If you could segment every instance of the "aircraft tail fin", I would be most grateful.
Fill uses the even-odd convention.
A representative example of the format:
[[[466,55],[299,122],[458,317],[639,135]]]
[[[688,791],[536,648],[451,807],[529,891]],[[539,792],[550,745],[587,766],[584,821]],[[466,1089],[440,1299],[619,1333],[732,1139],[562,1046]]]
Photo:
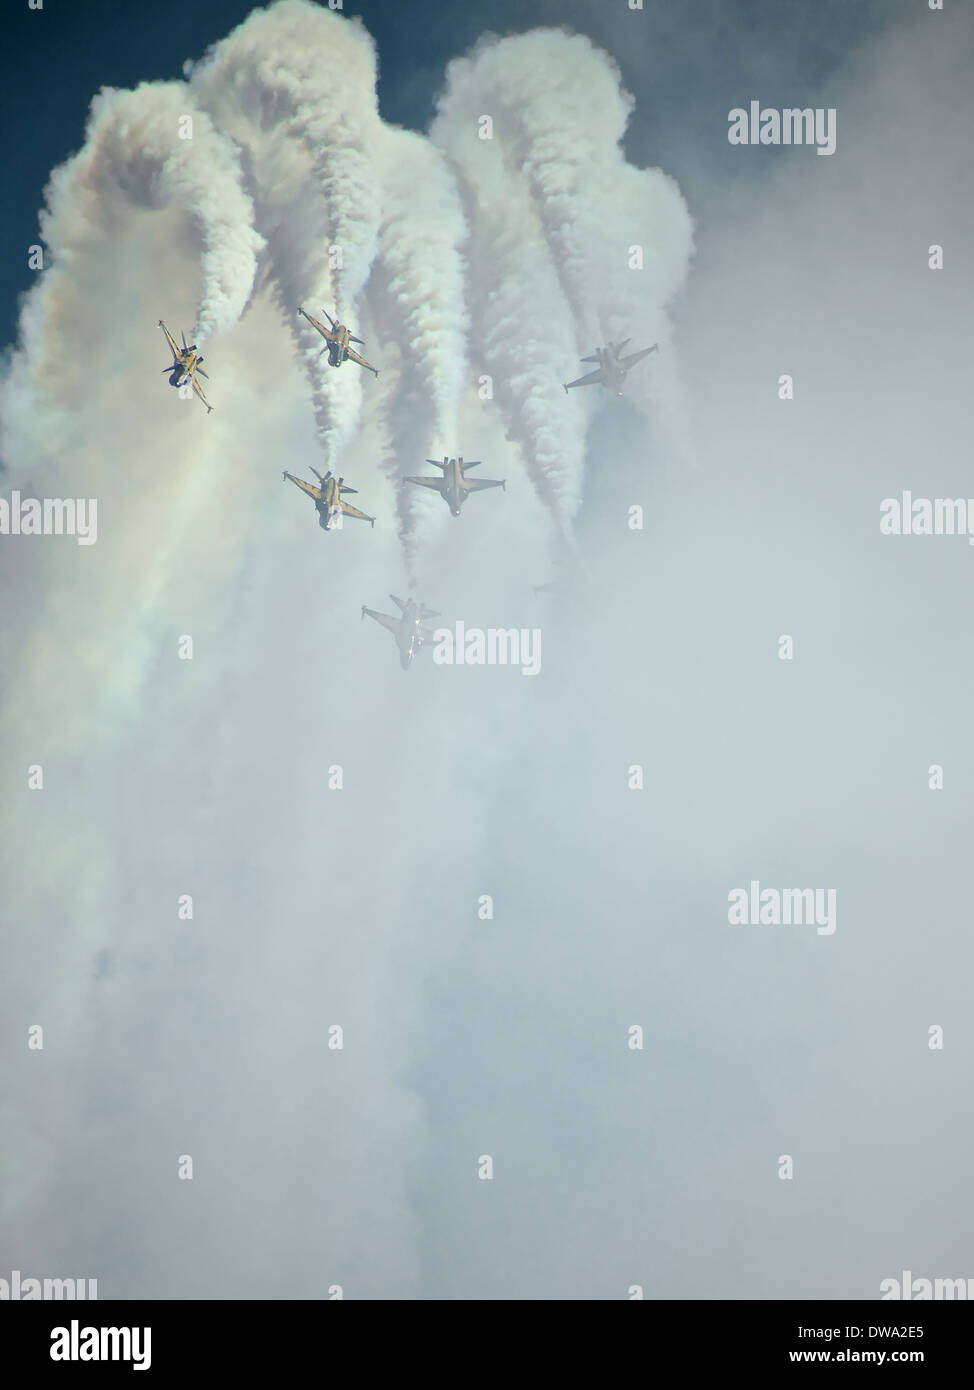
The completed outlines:
[[[349,335],[349,341],[353,343],[364,345],[364,340],[360,338],[353,335]]]
[[[612,344],[613,350],[616,354],[620,353],[625,346],[631,341],[631,338],[627,338],[618,342]]]
[[[582,362],[600,362],[600,356],[598,351],[594,354],[580,358]]]
[[[399,608],[401,612],[405,613],[406,607],[406,603],[395,595],[393,593],[389,595],[392,600]]]
[[[441,469],[445,470],[449,462],[448,458],[444,457],[442,460],[430,459],[424,460],[428,463]]]

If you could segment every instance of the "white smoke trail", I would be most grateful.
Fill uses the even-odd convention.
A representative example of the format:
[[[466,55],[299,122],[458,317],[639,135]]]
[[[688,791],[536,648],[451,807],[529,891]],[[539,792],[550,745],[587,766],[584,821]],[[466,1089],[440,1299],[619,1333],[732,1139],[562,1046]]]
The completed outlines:
[[[384,205],[377,260],[368,295],[370,309],[383,337],[399,346],[398,385],[388,407],[389,433],[394,444],[387,468],[398,491],[401,533],[411,574],[419,550],[441,528],[446,509],[416,487],[401,486],[402,476],[425,471],[423,457],[464,452],[458,436],[460,400],[469,371],[467,356],[468,316],[466,312],[463,250],[467,229],[455,180],[441,153],[422,137],[397,128],[384,132],[380,173]]]
[[[253,207],[242,186],[238,152],[202,111],[194,109],[184,84],[141,84],[133,93],[106,89],[93,100],[85,147],[76,159],[61,168],[52,183],[56,199],[89,216],[92,234],[99,232],[99,212],[111,209],[116,189],[134,206],[150,209],[171,205],[184,207],[197,221],[202,241],[200,305],[193,336],[197,341],[232,328],[248,303],[254,284],[258,254],[264,244],[253,228]],[[57,209],[42,220],[42,233]]]
[[[479,47],[469,75],[483,109],[496,113],[494,121],[531,193],[583,340],[596,331],[613,338],[643,318],[649,331],[657,329],[663,307],[684,283],[692,244],[692,226],[686,204],[674,181],[658,169],[640,170],[627,163],[621,143],[634,106],[613,59],[583,36],[558,30],[542,30]]]
[[[206,547],[184,547],[207,503],[220,500],[221,438],[196,402],[179,402],[157,370],[168,353],[154,319],[178,299],[185,311],[199,276],[199,322],[219,330],[229,327],[249,300],[254,277],[256,238],[231,145],[188,104],[184,90],[152,86],[133,93],[104,93],[95,103],[85,148],[52,174],[40,223],[50,261],[22,305],[19,345],[0,391],[2,446],[12,485],[26,494],[93,499],[98,507],[98,539],[90,548],[78,548],[70,537],[4,539],[5,552],[15,558],[19,601],[5,614],[4,643],[9,662],[0,733],[0,762],[16,772],[19,811],[4,825],[2,873],[11,920],[21,924],[28,957],[38,954],[30,1006],[73,1038],[87,1002],[83,982],[106,933],[118,868],[105,826],[89,816],[91,804],[112,805],[111,749],[140,712],[146,679],[161,650],[160,615],[177,572],[190,573],[204,589],[225,564],[234,539],[207,521]],[[26,793],[26,767],[35,763],[44,769],[44,791]],[[177,122],[190,113],[193,137],[180,143]],[[177,287],[162,306],[152,303],[162,283]],[[43,843],[43,862],[20,872]],[[186,236],[187,214],[197,222],[198,238]],[[42,955],[58,961],[57,971],[44,966]]]
[[[626,161],[622,142],[634,105],[613,59],[583,36],[559,31],[539,31],[482,48],[475,63],[484,107],[498,110],[504,129],[512,132],[515,160],[529,186],[578,328],[579,345],[586,355],[598,345],[631,337],[627,352],[658,341],[661,353],[627,379],[626,392],[651,419],[674,410],[679,383],[670,351],[671,332],[666,307],[685,282],[693,246],[693,227],[687,206],[674,180],[658,169],[638,169]],[[576,100],[578,90],[585,92],[585,102]]]
[[[524,35],[481,43],[470,57],[450,64],[448,84],[432,134],[453,154],[470,185],[489,242],[485,254],[498,262],[498,279],[531,280],[535,297],[523,306],[520,345],[515,324],[492,326],[501,364],[513,374],[518,360],[536,356],[538,322],[552,369],[571,375],[578,356],[637,331],[647,336],[631,348],[659,341],[664,354],[669,332],[664,307],[683,283],[692,246],[692,227],[686,206],[674,182],[657,170],[637,170],[626,163],[621,143],[633,104],[611,59],[584,37],[557,30],[539,30]],[[570,515],[580,495],[581,459],[570,441],[585,429],[581,418],[545,386],[540,362],[536,373],[512,378],[515,418],[540,469]],[[633,394],[644,407],[660,398],[647,371]],[[487,339],[503,286],[483,303]],[[552,333],[553,324],[564,325],[566,312],[574,325],[570,347],[564,330]],[[489,140],[479,138],[485,116],[491,123]],[[562,442],[553,458],[550,443],[554,438]],[[672,366],[666,365],[662,374],[672,383]],[[589,397],[580,409],[588,411],[594,403]],[[506,225],[501,210],[512,212]]]
[[[563,398],[557,364],[575,351],[574,327],[538,217],[500,132],[480,123],[492,114],[483,107],[469,59],[450,64],[447,87],[429,135],[451,158],[467,198],[467,213],[472,229],[469,254],[471,292],[470,309],[477,355],[473,364],[490,375],[494,397],[507,417],[509,438],[520,445],[531,479],[566,534],[580,501],[584,454],[584,410],[577,401]]]
[[[271,273],[310,381],[315,418],[330,468],[356,428],[363,396],[359,368],[330,369],[321,354],[322,340],[295,312],[301,305],[318,318],[322,307],[339,316],[354,315],[354,304],[367,280],[376,251],[380,213],[375,151],[380,129],[375,92],[376,66],[374,44],[363,28],[303,0],[283,0],[278,6],[256,11],[192,70],[191,87],[197,99],[245,150],[253,186],[257,223],[268,243]],[[363,337],[353,317],[350,327]]]
[[[5,457],[26,457],[9,436],[36,437],[28,453],[35,471],[67,447],[74,424],[74,410],[65,407],[65,397],[87,370],[88,357],[68,358],[62,349],[68,326],[67,305],[76,296],[78,268],[95,247],[103,247],[119,234],[127,208],[183,210],[195,220],[200,240],[200,292],[194,339],[227,330],[239,319],[253,292],[258,254],[263,244],[253,225],[253,206],[242,185],[238,155],[234,146],[191,101],[183,84],[149,83],[129,93],[106,88],[93,99],[82,151],[52,172],[39,220],[50,263],[22,307],[19,324],[20,351],[13,356],[0,396],[0,446]],[[38,436],[31,419],[40,407],[47,413],[45,432]],[[85,326],[96,332],[95,319]]]

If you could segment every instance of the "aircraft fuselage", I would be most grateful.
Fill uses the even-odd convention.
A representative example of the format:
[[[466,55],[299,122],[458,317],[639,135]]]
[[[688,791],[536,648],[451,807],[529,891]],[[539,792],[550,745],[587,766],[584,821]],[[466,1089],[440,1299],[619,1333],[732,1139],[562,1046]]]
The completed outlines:
[[[414,611],[404,614],[402,630],[400,637],[400,659],[401,665],[404,670],[409,668],[415,655],[422,645],[422,636],[420,632],[420,616]]]
[[[316,503],[316,507],[319,513],[319,523],[325,531],[330,531],[340,518],[341,514],[339,481],[332,477],[327,477],[321,481],[321,497]]]
[[[611,348],[600,351],[600,366],[604,375],[604,384],[611,390],[620,395],[623,394],[622,389],[626,375],[626,370],[622,368],[615,352]]]
[[[466,494],[459,459],[450,459],[446,473],[446,479],[447,485],[446,496],[452,515],[459,516]]]
[[[181,354],[174,363],[169,380],[171,386],[178,387],[191,381],[194,370],[202,359],[197,353],[194,344],[185,354]]]
[[[350,329],[337,322],[334,326],[335,339],[329,343],[329,364],[335,367],[340,366],[347,357],[350,335]]]

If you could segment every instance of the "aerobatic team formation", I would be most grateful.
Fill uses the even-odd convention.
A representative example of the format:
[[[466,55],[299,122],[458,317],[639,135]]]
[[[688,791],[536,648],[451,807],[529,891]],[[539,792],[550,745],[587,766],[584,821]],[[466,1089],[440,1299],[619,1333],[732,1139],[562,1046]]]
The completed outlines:
[[[345,495],[358,493],[340,477],[334,477],[330,470],[323,475],[311,468],[318,481],[315,485],[284,470],[282,476],[313,499],[320,527],[326,531],[341,527],[344,516],[365,520],[374,528],[376,518],[345,501]],[[426,459],[427,463],[441,470],[441,476],[405,477],[403,482],[435,490],[446,501],[453,516],[458,517],[469,493],[500,487],[506,491],[506,480],[467,478],[467,470],[480,466],[480,462],[458,458]],[[411,599],[405,601],[390,595],[401,611],[398,619],[362,605],[362,617],[369,615],[394,635],[403,669],[408,670],[416,653],[434,638],[423,622],[439,614]],[[598,364],[594,370],[564,385],[565,393],[576,386],[601,385],[621,396],[623,383],[630,368],[658,348],[657,344],[623,356],[623,349],[630,343],[628,338],[601,348],[581,361]],[[204,359],[196,344],[187,345],[185,335],[181,333],[181,348],[160,318],[157,325],[164,330],[174,361],[164,370],[172,387],[190,386],[209,414],[212,410],[197,377],[209,378],[201,365]],[[328,327],[299,307],[298,311],[327,342],[320,354],[327,353],[329,365],[337,369],[349,359],[378,377],[378,370],[350,345],[364,343],[343,324],[323,311]]]

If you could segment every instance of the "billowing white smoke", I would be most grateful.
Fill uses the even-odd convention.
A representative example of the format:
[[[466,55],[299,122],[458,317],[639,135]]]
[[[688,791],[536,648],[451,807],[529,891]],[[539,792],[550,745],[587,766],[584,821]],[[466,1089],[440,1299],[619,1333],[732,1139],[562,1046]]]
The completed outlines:
[[[191,86],[196,98],[246,151],[259,227],[268,242],[270,267],[282,312],[288,315],[311,385],[315,417],[329,466],[337,465],[339,451],[354,433],[363,399],[359,369],[331,370],[321,352],[323,340],[295,311],[300,305],[318,318],[323,307],[347,321],[359,337],[364,336],[355,320],[355,302],[368,278],[376,250],[380,217],[380,191],[375,153],[380,130],[375,90],[376,66],[373,41],[361,27],[304,0],[285,0],[269,10],[255,12],[192,71]]]
[[[674,181],[658,169],[640,170],[627,163],[621,144],[634,104],[612,59],[582,35],[543,30],[483,47],[467,66],[483,109],[492,111],[511,146],[511,159],[527,183],[582,341],[595,347],[594,335],[615,339],[635,326],[654,337],[665,331],[663,308],[685,280],[693,232],[686,204]]]
[[[441,153],[420,135],[398,129],[384,131],[380,172],[383,195],[383,214],[376,267],[368,293],[372,316],[389,345],[398,344],[400,360],[397,389],[389,404],[389,433],[393,446],[388,467],[398,487],[403,475],[428,472],[422,458],[464,452],[458,433],[460,401],[468,374],[464,244],[467,232],[456,181]],[[446,511],[439,499],[415,487],[399,487],[401,530],[410,569],[420,547],[442,524]]]
[[[376,805],[391,767],[410,770],[389,813],[389,835],[412,814],[421,781],[432,825],[447,813],[448,760],[430,777],[423,745],[385,734],[389,689],[367,680],[352,704],[343,655],[384,636],[358,628],[355,608],[383,555],[380,530],[362,529],[358,553],[310,530],[308,551],[288,544],[284,509],[267,508],[274,453],[289,461],[312,440],[300,419],[306,389],[275,336],[280,308],[305,355],[317,423],[330,458],[353,436],[366,390],[365,426],[392,441],[401,473],[427,472],[421,457],[458,452],[484,458],[492,477],[512,474],[479,439],[505,426],[565,531],[580,498],[588,401],[560,390],[579,345],[577,307],[538,189],[512,156],[514,127],[483,142],[455,86],[436,124],[437,149],[419,136],[385,130],[376,111],[373,45],[358,25],[296,0],[253,15],[181,83],[98,97],[84,150],[54,174],[41,227],[53,261],[23,305],[20,346],[0,398],[3,451],[14,487],[33,482],[52,494],[100,499],[99,541],[92,549],[42,542],[3,552],[17,579],[20,601],[8,617],[0,758],[22,780],[29,762],[46,766],[45,796],[20,801],[4,826],[1,875],[12,920],[39,927],[26,946],[21,971],[4,979],[5,1005],[24,993],[32,1017],[54,1018],[64,1052],[82,1035],[90,971],[100,950],[124,955],[133,932],[150,953],[160,949],[153,908],[131,909],[140,865],[159,875],[151,894],[174,892],[187,863],[183,831],[191,750],[226,719],[228,796],[212,815],[215,831],[227,825],[241,769],[274,748],[272,790],[256,801],[294,818],[294,843],[268,820],[266,840],[303,866],[287,891],[296,916],[317,902],[320,823],[318,767],[280,700],[300,653],[322,707],[347,709],[335,719]],[[164,386],[160,314],[177,330],[196,312],[195,338],[224,334],[213,360],[212,417]],[[63,1116],[36,1117],[30,1072],[20,1074],[9,1128],[35,1134],[39,1158],[21,1142],[20,1196],[34,1184],[55,1191],[51,1136],[63,1131]],[[381,379],[325,366],[319,339],[295,317],[297,307],[336,309],[364,339]],[[381,949],[355,956],[364,998],[388,999],[401,902],[393,872],[387,907],[374,907],[368,925]],[[474,515],[449,526],[459,579],[507,577],[503,553]],[[418,490],[409,505],[407,548],[422,546],[447,508]],[[284,860],[256,856],[241,881],[241,911],[252,885],[276,905]],[[542,526],[509,489],[511,533],[532,556]],[[240,879],[235,840],[216,873],[204,862],[191,874],[213,889]],[[335,860],[357,855],[353,831],[339,823],[327,830]],[[409,677],[418,730],[439,731],[422,687]],[[208,946],[218,972],[251,969],[235,940],[230,958]],[[144,776],[157,821],[145,833],[135,807]],[[325,575],[329,605],[307,613],[292,596],[318,591]],[[254,295],[255,267],[265,270],[278,304],[257,292],[247,316],[229,333]],[[414,886],[415,840],[401,837],[402,880]],[[192,633],[200,659],[176,664],[176,638]],[[349,913],[368,867],[341,880]],[[473,388],[483,370],[493,375],[495,403],[481,400]],[[253,849],[254,824],[237,826],[241,851]],[[563,218],[586,217],[581,190]],[[271,743],[270,722],[282,726],[287,747]],[[253,570],[265,580],[256,599],[247,584]],[[377,511],[355,471],[364,509]],[[296,793],[277,774],[294,769]],[[240,678],[227,689],[227,662]]]
[[[175,205],[184,208],[196,219],[201,237],[199,310],[192,337],[198,341],[231,328],[244,310],[252,292],[262,240],[253,227],[253,207],[242,186],[238,152],[202,111],[194,109],[184,84],[141,84],[133,93],[106,89],[93,100],[86,142],[81,154],[57,171],[52,183],[51,212],[42,216],[41,229],[45,235],[62,207],[71,204],[74,216],[86,219],[90,235],[111,234],[112,210],[119,193],[134,207],[154,209]]]
[[[200,288],[193,338],[199,343],[209,334],[226,332],[239,318],[252,294],[262,240],[253,227],[253,206],[242,184],[238,150],[192,102],[183,84],[148,83],[129,93],[105,88],[93,99],[83,149],[52,172],[39,220],[50,263],[22,308],[19,325],[21,350],[14,358],[4,383],[0,416],[4,457],[26,461],[21,435],[32,437],[36,432],[31,418],[39,406],[38,392],[45,396],[47,449],[26,448],[33,469],[64,445],[74,417],[61,389],[79,359],[64,352],[69,307],[81,291],[77,276],[94,251],[118,236],[128,209],[181,210],[194,220],[200,240]],[[94,333],[105,306],[95,302],[86,330]]]
[[[430,135],[450,157],[461,179],[472,229],[469,256],[475,370],[490,377],[493,394],[507,421],[509,438],[520,444],[532,481],[566,532],[580,500],[584,455],[584,410],[578,401],[564,399],[558,375],[559,363],[569,360],[575,348],[572,318],[530,194],[512,160],[502,130],[481,125],[481,117],[490,115],[482,103],[471,63],[450,64],[448,88]]]
[[[477,301],[476,327],[490,371],[499,375],[498,396],[511,410],[513,431],[525,447],[536,477],[549,490],[564,521],[570,519],[580,498],[585,410],[594,402],[567,404],[557,384],[575,371],[577,357],[607,342],[638,335],[629,349],[668,339],[665,305],[683,283],[692,246],[692,228],[686,205],[674,182],[658,170],[640,171],[627,164],[621,143],[633,104],[611,59],[584,37],[557,30],[539,30],[524,35],[481,43],[471,57],[453,62],[431,136],[453,156],[474,204],[478,262],[491,267],[490,287]],[[649,372],[630,378],[632,393],[644,406],[657,397]]]

